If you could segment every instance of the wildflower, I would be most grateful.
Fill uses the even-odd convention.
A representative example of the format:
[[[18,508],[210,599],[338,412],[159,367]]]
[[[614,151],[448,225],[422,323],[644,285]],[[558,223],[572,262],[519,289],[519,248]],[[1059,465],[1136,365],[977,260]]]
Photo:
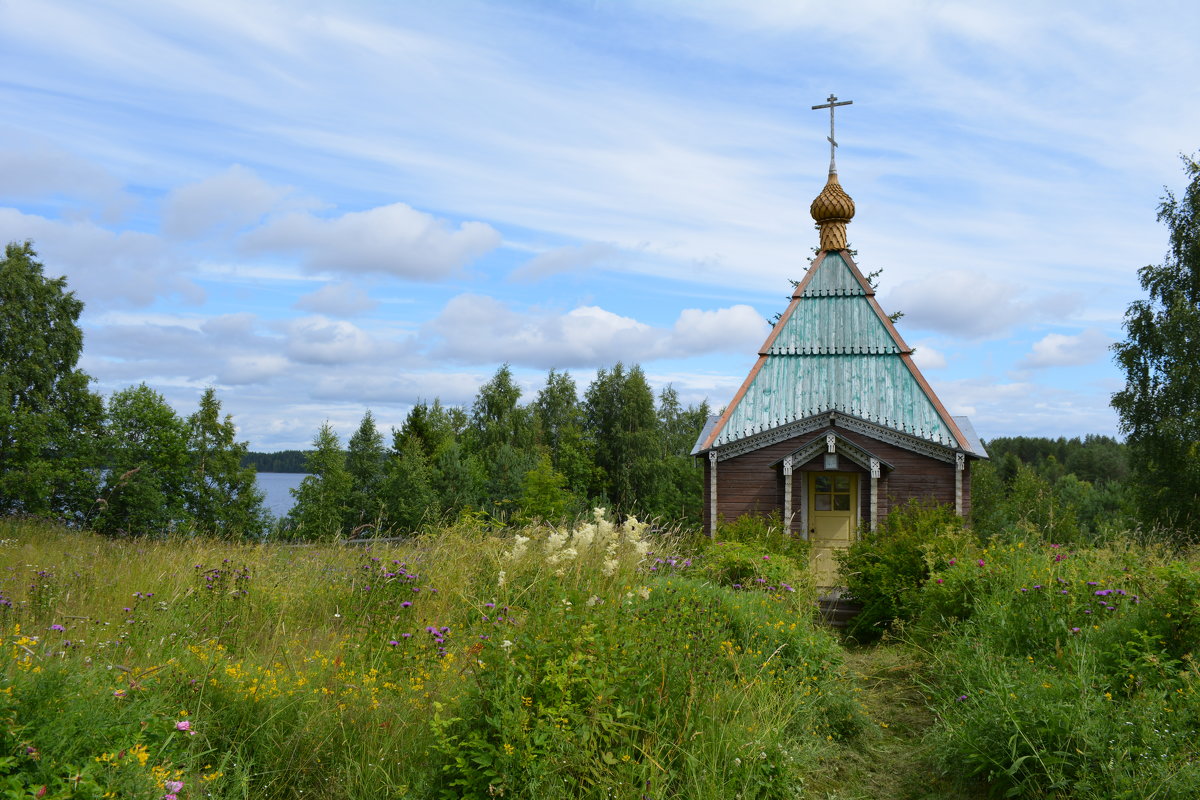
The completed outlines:
[[[1033,586],[1033,589],[1038,590],[1044,588],[1042,584],[1038,584]]]
[[[484,604],[485,609],[486,608],[493,608],[495,607],[495,603],[491,602],[489,602]]]
[[[399,641],[393,639],[388,642],[389,646],[397,646],[399,645]]]
[[[510,650],[513,646],[513,641],[505,639],[501,644],[501,646],[505,651]]]
[[[183,789],[184,784],[182,781],[174,780],[165,781],[164,787],[168,792],[177,793]]]
[[[506,572],[502,570],[498,572],[498,586],[503,587],[506,583]]]
[[[1076,634],[1081,632],[1081,629],[1078,627],[1073,627],[1070,629],[1072,634]]]
[[[936,581],[937,584],[942,584],[944,583],[944,579],[940,578],[939,577]]]
[[[644,601],[650,598],[651,591],[650,587],[642,586],[644,587],[639,588],[638,593]]]
[[[764,555],[762,558],[763,561],[769,561],[770,559],[769,555]]]
[[[1107,596],[1112,594],[1112,590],[1105,589],[1107,590],[1098,590],[1094,592],[1094,596]]]
[[[408,632],[406,632],[401,634],[401,638],[411,638],[412,634]]]
[[[175,723],[175,729],[179,731],[185,732],[189,735],[195,735],[195,731],[191,730],[191,722],[188,720],[183,720]]]
[[[60,631],[58,632],[65,631],[64,626],[58,624],[54,624],[50,626],[49,630],[54,631]]]
[[[951,558],[948,563],[949,563],[949,566],[953,566],[957,563],[955,558]]]
[[[984,559],[980,559],[977,561],[977,565],[981,568],[985,566],[985,561]]]
[[[965,702],[969,697],[965,694],[961,695],[956,699],[960,702]]]
[[[401,608],[406,608],[411,607],[412,603],[411,601],[404,601],[400,604]]]

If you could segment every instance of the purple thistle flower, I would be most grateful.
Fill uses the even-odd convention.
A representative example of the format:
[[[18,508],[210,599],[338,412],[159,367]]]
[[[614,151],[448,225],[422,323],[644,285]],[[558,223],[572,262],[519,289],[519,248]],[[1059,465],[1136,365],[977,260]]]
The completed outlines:
[[[389,646],[397,646],[399,645],[399,641],[395,640],[391,640],[388,642]]]
[[[484,604],[484,607],[487,608],[492,609],[490,608],[495,608],[495,603],[491,602],[489,602]]]
[[[56,624],[52,624],[49,629],[52,631],[65,631],[64,625]]]
[[[412,603],[411,601],[404,601],[399,605],[403,608],[406,608],[411,607]]]
[[[401,634],[401,638],[411,638],[412,634],[407,632]]]

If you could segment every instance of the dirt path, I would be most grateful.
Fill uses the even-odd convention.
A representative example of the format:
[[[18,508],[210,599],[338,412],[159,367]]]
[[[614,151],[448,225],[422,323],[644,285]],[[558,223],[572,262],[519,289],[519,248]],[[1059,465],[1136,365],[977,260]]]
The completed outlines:
[[[946,781],[938,778],[929,764],[928,748],[922,741],[924,734],[936,720],[914,678],[923,665],[918,653],[900,644],[882,644],[877,646],[846,649],[846,667],[860,682],[862,704],[876,725],[856,742],[844,748],[837,764],[833,764],[833,787],[822,795],[829,800],[923,800],[927,798],[947,798],[951,800],[972,800],[983,795],[963,794]]]

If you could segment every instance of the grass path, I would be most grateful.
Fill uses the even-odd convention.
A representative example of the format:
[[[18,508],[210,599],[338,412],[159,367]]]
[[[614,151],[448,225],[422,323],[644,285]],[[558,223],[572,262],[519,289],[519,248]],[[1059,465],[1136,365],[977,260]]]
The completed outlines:
[[[949,781],[938,777],[929,763],[928,747],[923,744],[924,733],[936,722],[916,679],[924,665],[920,652],[896,642],[866,647],[849,647],[846,651],[846,668],[860,683],[860,701],[877,725],[858,741],[845,747],[837,763],[830,765],[831,771],[822,796],[829,800],[922,800],[926,798],[946,798],[950,800],[972,800],[987,796],[981,793],[962,793]]]

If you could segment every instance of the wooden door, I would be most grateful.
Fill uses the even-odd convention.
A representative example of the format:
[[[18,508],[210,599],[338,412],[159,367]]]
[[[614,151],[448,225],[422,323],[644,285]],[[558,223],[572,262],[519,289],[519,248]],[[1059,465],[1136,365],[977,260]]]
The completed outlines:
[[[836,550],[848,547],[852,540],[857,521],[857,473],[809,473],[809,537],[811,544],[811,562],[818,587],[828,587],[838,585]]]

